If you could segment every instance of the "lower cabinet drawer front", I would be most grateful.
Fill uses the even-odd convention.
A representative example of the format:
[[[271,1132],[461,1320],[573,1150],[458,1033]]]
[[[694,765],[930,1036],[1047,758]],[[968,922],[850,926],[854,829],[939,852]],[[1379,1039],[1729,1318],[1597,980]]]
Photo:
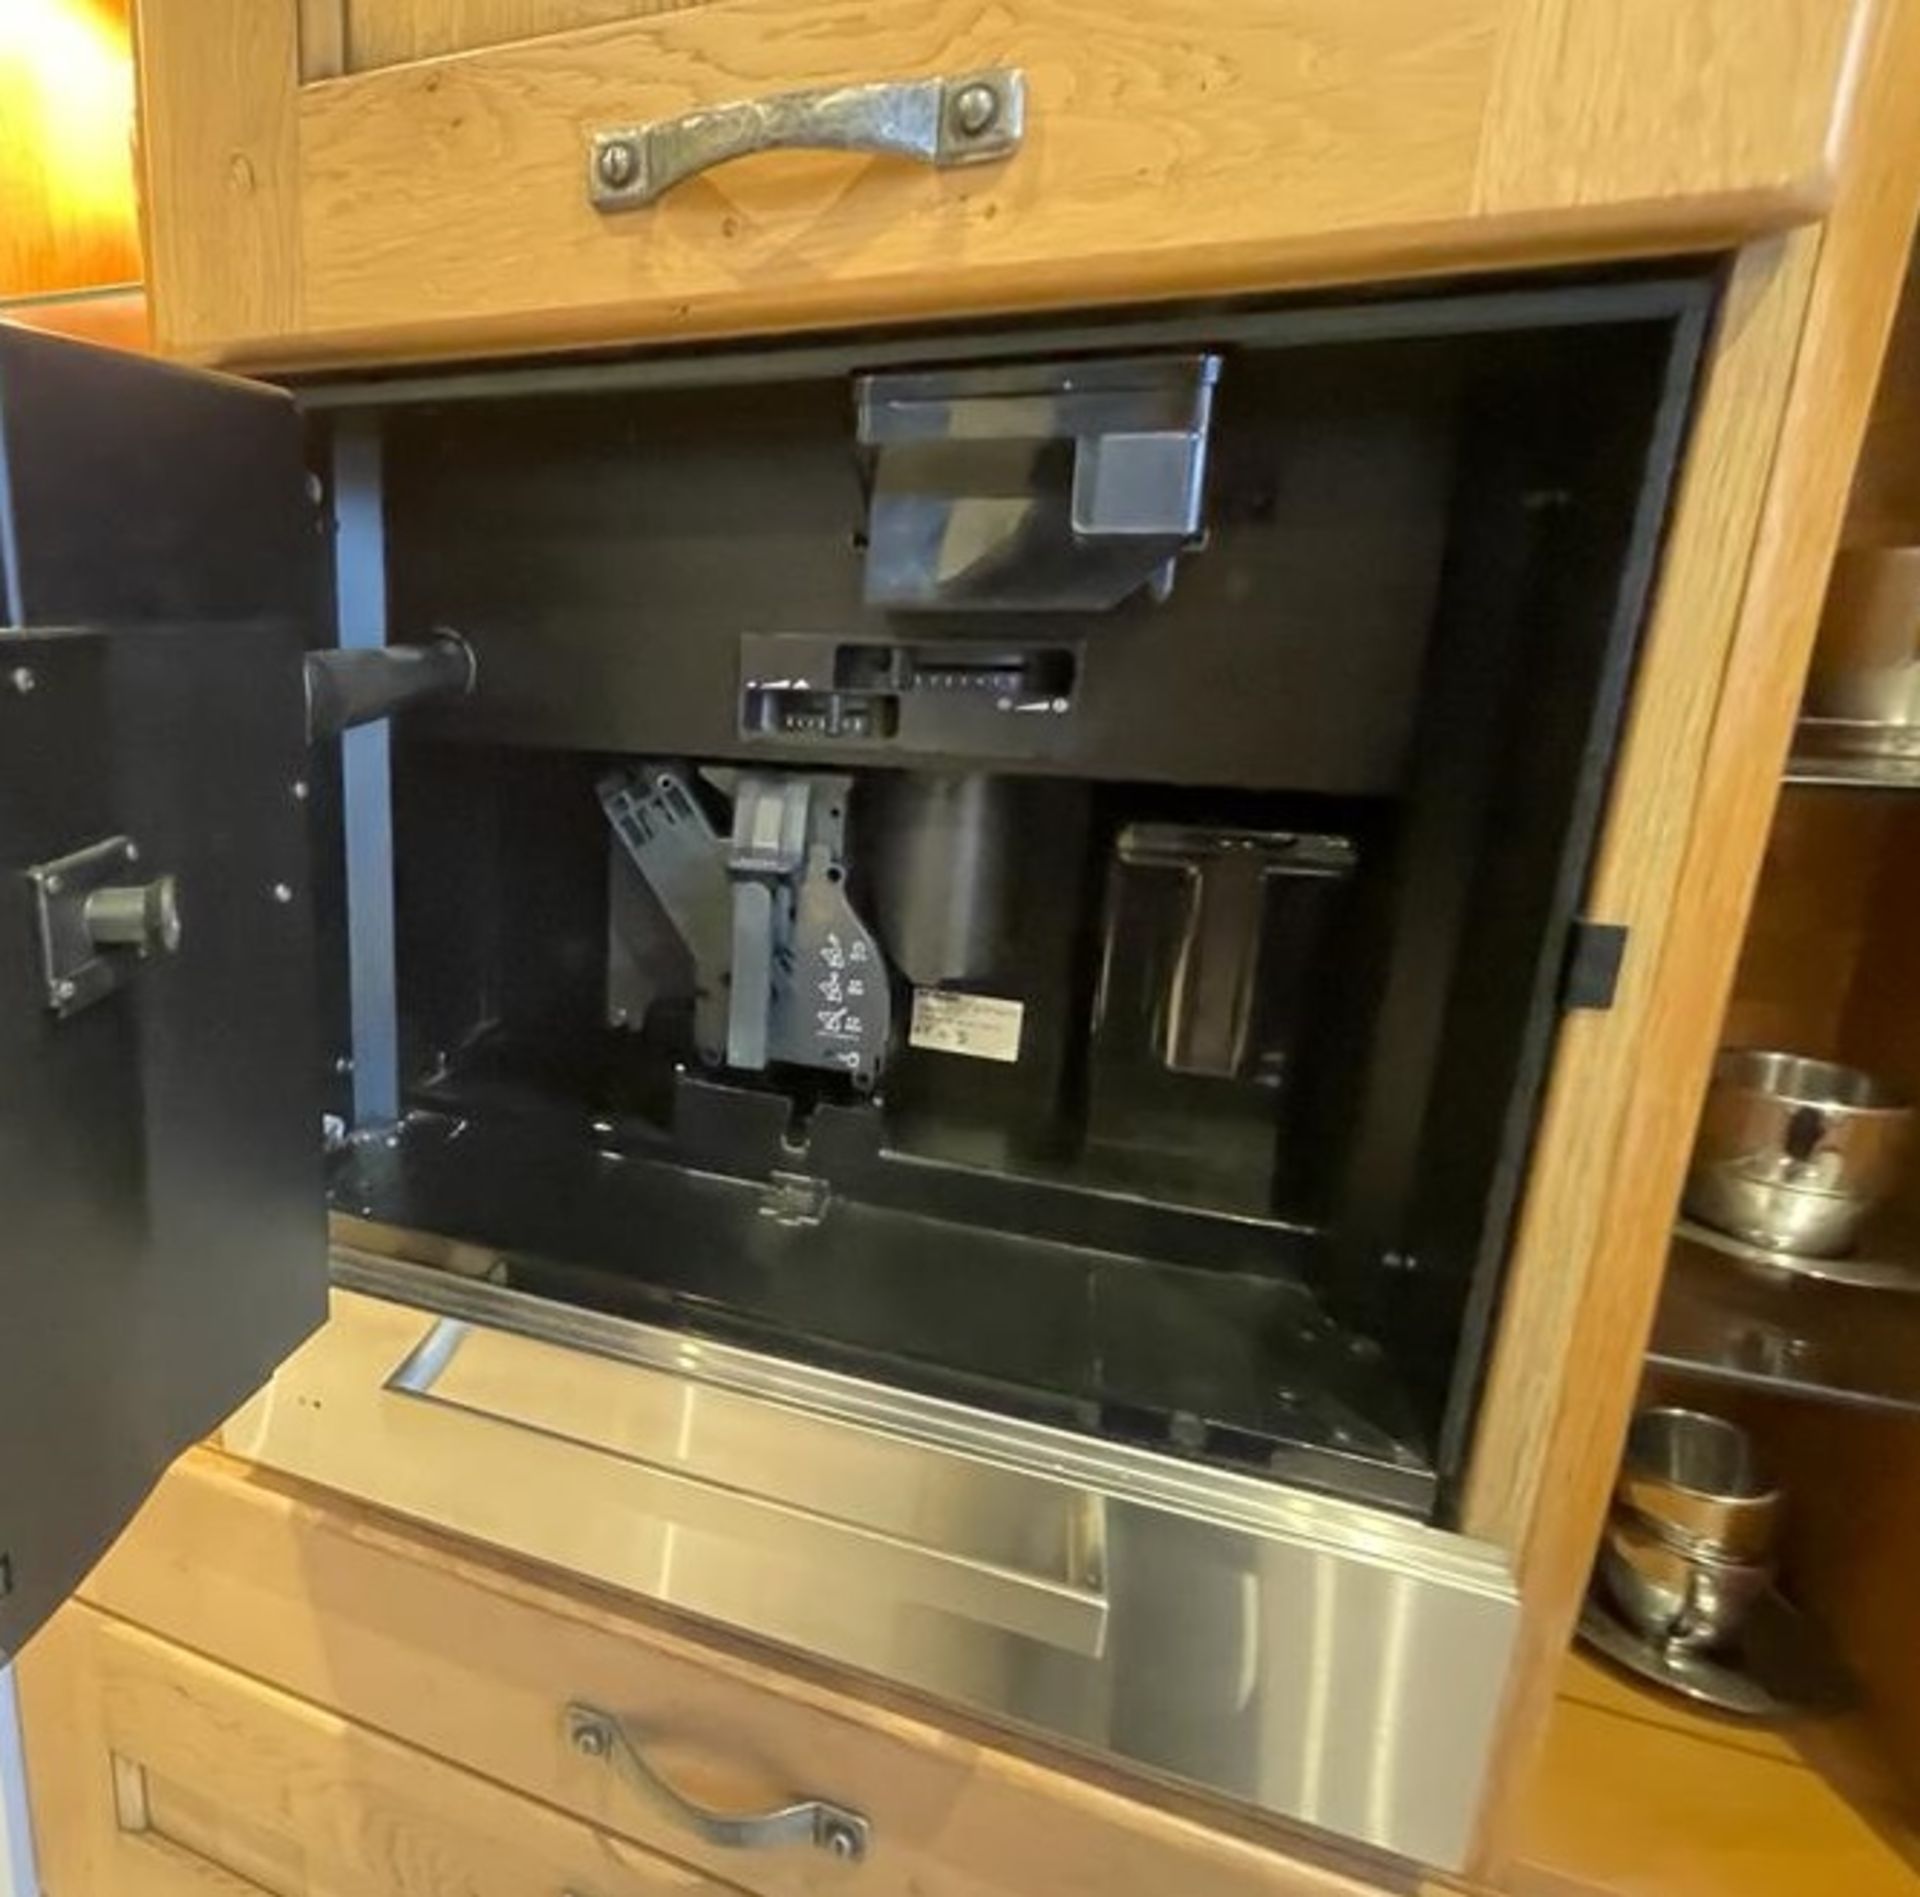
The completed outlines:
[[[22,1657],[20,1675],[30,1794],[43,1889],[60,1897],[176,1897],[174,1893],[332,1897],[720,1897],[726,1886],[396,1741],[81,1605],[69,1605]]]
[[[83,1590],[93,1605],[583,1821],[767,1897],[829,1892],[868,1897],[1357,1897],[1372,1886],[1339,1871],[957,1734],[724,1644],[688,1637],[606,1595],[541,1579],[536,1573],[202,1450],[179,1464]],[[651,1766],[684,1796],[723,1813],[759,1812],[801,1797],[831,1801],[868,1821],[869,1847],[857,1863],[805,1842],[745,1850],[703,1840],[667,1802],[644,1795],[611,1757],[596,1757],[569,1740],[567,1708],[583,1701],[613,1716]],[[655,1889],[638,1877],[612,1891]],[[602,1886],[584,1882],[576,1897],[598,1897]]]

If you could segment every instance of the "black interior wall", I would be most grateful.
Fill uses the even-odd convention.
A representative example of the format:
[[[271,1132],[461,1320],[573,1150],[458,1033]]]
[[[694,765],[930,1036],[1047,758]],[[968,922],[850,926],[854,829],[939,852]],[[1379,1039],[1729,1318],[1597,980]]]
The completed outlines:
[[[1234,351],[1225,367],[1210,460],[1207,549],[1183,562],[1169,601],[1136,596],[1111,614],[996,615],[880,612],[861,602],[866,493],[849,380],[408,412],[387,423],[389,576],[396,625],[459,624],[480,657],[479,694],[451,710],[421,713],[416,728],[452,740],[845,768],[965,765],[971,760],[861,746],[742,740],[738,731],[740,638],[755,633],[1078,643],[1073,772],[1091,776],[1369,795],[1393,788],[1402,770],[1442,549],[1460,350],[1425,340],[1387,352],[1335,347],[1285,357]],[[1221,706],[1259,707],[1259,717],[1221,716]]]
[[[1480,1183],[1471,1181],[1469,1157],[1452,1143],[1468,1126],[1450,1118],[1424,1151],[1416,1196],[1421,1220],[1444,1235],[1434,1299],[1461,1312],[1443,1372],[1438,1321],[1421,1326],[1431,1342],[1427,1383],[1437,1392],[1445,1380],[1440,1466],[1449,1479],[1462,1468],[1559,1016],[1573,924],[1582,908],[1712,313],[1706,294],[1664,335],[1654,331],[1564,386],[1567,411],[1545,402],[1534,412],[1564,456],[1564,488],[1593,495],[1597,504],[1581,510],[1550,507],[1525,608],[1531,624],[1563,628],[1513,704],[1502,746],[1503,805],[1518,816],[1525,845],[1482,852],[1448,1025],[1442,1072],[1505,1061],[1510,1078],[1501,1098],[1482,1107]],[[1494,969],[1508,959],[1525,974],[1526,1015],[1505,1004],[1505,1035],[1490,1038],[1480,1030],[1497,986]]]
[[[606,935],[606,831],[594,791],[599,759],[513,749],[449,745],[402,735],[393,754],[397,954],[401,967],[402,1079],[430,1074],[489,1028],[505,1027],[567,1046],[601,1029],[604,1010]]]
[[[1459,1466],[1554,1029],[1570,925],[1583,887],[1701,341],[1704,309],[1688,322],[1627,332],[1572,362],[1543,338],[1515,339],[1469,393],[1449,541],[1408,794],[1408,827],[1366,1091],[1332,1228],[1325,1296],[1347,1323],[1382,1340],[1407,1378],[1416,1409],[1440,1418],[1442,1469]]]

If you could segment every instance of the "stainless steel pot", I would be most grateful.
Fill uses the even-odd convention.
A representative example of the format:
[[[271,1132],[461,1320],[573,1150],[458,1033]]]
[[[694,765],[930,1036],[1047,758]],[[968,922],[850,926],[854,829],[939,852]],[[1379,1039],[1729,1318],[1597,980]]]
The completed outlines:
[[[1770,1552],[1778,1526],[1782,1494],[1761,1467],[1750,1435],[1737,1425],[1720,1417],[1679,1407],[1644,1408],[1633,1421],[1615,1496],[1622,1507],[1679,1551],[1721,1561],[1758,1562]]]
[[[1748,1612],[1770,1585],[1772,1570],[1769,1564],[1718,1560],[1678,1549],[1636,1518],[1617,1510],[1609,1522],[1601,1560],[1602,1581],[1626,1621],[1648,1640],[1671,1647],[1698,1650],[1726,1645],[1737,1633]]]
[[[1847,1250],[1867,1213],[1882,1201],[1897,1177],[1911,1131],[1912,1109],[1895,1091],[1861,1070],[1773,1050],[1725,1050],[1719,1057],[1708,1094],[1684,1197],[1689,1215],[1755,1244],[1783,1252],[1831,1255]]]

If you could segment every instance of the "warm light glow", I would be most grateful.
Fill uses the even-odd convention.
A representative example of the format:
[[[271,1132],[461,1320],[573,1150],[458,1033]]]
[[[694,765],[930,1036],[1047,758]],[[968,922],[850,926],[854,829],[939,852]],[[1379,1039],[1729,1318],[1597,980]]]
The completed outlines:
[[[99,0],[0,0],[0,296],[135,279],[139,273],[132,156],[133,70],[124,5],[99,4]]]

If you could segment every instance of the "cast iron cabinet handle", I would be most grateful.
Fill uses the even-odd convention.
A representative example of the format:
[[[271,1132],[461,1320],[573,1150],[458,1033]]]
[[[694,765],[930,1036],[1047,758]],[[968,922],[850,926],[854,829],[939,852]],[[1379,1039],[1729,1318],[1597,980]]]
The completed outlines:
[[[588,181],[589,201],[603,213],[644,207],[690,176],[733,159],[778,149],[826,149],[906,156],[939,168],[1003,159],[1018,149],[1024,132],[1025,75],[1014,67],[943,78],[804,90],[698,109],[675,118],[598,131],[591,138]]]
[[[801,1798],[774,1810],[745,1815],[718,1813],[692,1802],[651,1767],[616,1715],[577,1701],[567,1707],[565,1716],[568,1741],[581,1756],[601,1761],[706,1843],[720,1848],[758,1850],[804,1843],[839,1859],[856,1863],[866,1855],[870,1834],[869,1820],[855,1811],[818,1799]]]

